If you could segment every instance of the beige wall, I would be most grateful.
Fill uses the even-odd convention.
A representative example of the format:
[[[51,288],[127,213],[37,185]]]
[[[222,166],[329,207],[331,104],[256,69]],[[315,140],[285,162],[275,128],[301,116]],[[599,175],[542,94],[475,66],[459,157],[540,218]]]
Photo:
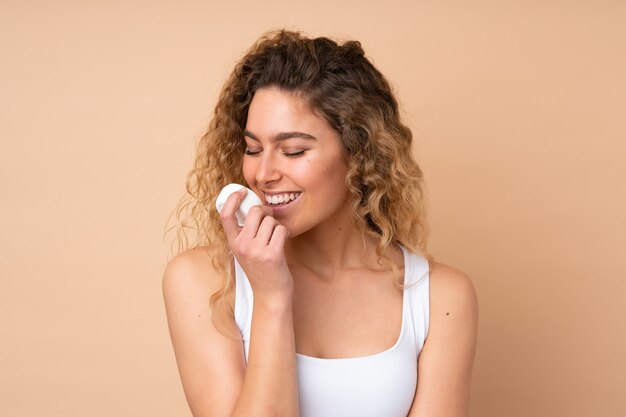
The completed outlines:
[[[416,138],[416,154],[425,171],[429,190],[432,253],[473,276],[480,298],[480,324],[472,402],[473,417],[618,416],[626,415],[626,260],[626,198],[623,184],[626,179],[626,3],[622,1],[503,2],[389,1],[377,5],[356,1],[295,2],[274,0],[249,2],[48,2],[0,2],[0,340],[0,414],[4,416],[190,416],[179,381],[166,325],[160,286],[167,248],[160,238],[166,218],[182,192],[194,145],[208,120],[218,88],[235,60],[263,30],[285,26],[310,33],[360,39],[369,55],[394,84]]]

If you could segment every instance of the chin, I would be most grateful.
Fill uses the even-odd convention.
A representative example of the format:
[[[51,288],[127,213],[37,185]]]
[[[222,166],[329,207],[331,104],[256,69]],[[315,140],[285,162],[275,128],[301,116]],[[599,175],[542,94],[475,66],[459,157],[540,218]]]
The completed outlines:
[[[288,225],[284,225],[287,230],[289,234],[287,238],[287,240],[289,240],[302,234],[304,232],[301,230],[295,229]]]
[[[288,224],[283,224],[287,230],[289,234],[287,240],[289,240],[302,235],[311,229],[309,229]]]

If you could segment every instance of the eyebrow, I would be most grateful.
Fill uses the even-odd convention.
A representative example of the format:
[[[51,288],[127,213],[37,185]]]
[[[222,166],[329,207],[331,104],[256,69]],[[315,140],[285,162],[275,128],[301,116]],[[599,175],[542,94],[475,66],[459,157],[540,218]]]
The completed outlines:
[[[302,132],[294,131],[289,132],[282,132],[277,134],[272,140],[278,142],[293,138],[299,138],[307,140],[318,140],[315,136]],[[256,141],[260,140],[251,132],[247,130],[244,130],[244,136],[248,137]]]

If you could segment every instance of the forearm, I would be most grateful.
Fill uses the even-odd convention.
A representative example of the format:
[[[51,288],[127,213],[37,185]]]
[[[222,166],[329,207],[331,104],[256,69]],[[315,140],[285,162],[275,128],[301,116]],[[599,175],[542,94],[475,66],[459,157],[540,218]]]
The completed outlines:
[[[234,412],[232,417],[298,417],[298,390],[296,366],[295,344],[291,298],[271,301],[255,299],[251,327],[251,336],[247,370],[242,389]]]

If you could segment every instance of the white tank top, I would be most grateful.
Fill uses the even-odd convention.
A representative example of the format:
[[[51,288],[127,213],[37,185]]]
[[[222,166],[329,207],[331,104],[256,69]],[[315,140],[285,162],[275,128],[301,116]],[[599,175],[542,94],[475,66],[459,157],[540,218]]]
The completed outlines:
[[[406,417],[412,404],[417,386],[417,361],[428,333],[429,317],[429,262],[422,256],[411,253],[401,246],[404,257],[405,274],[404,279],[405,285],[415,284],[403,290],[402,326],[398,340],[391,348],[379,353],[358,357],[325,359],[312,357],[296,353],[299,390],[299,408],[301,417]],[[235,259],[236,287],[234,318],[242,334],[246,363],[248,358],[253,304],[253,293],[247,277],[239,263]]]

